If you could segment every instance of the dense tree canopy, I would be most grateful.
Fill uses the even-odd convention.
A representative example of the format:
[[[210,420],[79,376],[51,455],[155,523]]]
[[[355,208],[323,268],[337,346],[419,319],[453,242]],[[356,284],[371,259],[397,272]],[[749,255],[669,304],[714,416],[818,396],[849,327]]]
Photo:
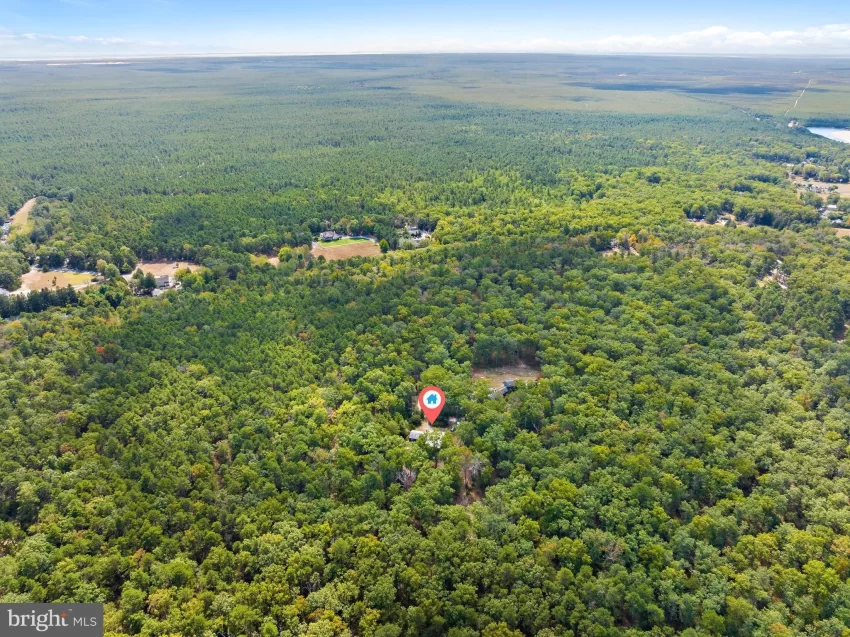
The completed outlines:
[[[682,113],[660,115],[641,111],[640,93],[631,92],[632,112],[620,113],[592,110],[538,110],[438,99],[376,84],[382,77],[395,81],[398,72],[429,78],[434,71],[397,58],[387,58],[370,69],[349,68],[344,60],[286,65],[232,62],[183,68],[140,63],[122,69],[32,68],[9,76],[0,93],[12,107],[0,111],[5,153],[0,159],[0,209],[12,211],[34,194],[47,198],[14,244],[32,265],[54,267],[64,259],[89,270],[101,258],[128,272],[130,259],[234,260],[233,254],[276,252],[282,245],[305,245],[324,227],[372,235],[396,247],[396,228],[410,221],[431,225],[448,216],[456,224],[494,216],[498,226],[534,212],[539,227],[568,216],[577,207],[592,207],[582,217],[595,225],[610,224],[619,214],[661,221],[727,211],[759,224],[783,227],[795,221],[816,222],[815,206],[800,202],[784,179],[787,161],[826,179],[848,181],[850,150],[772,119],[729,108],[708,108],[695,98]],[[654,205],[634,207],[631,195],[637,184],[647,185],[640,197]]]
[[[107,633],[116,635],[635,636],[846,635],[850,625],[850,351],[843,339],[850,317],[850,246],[788,182],[784,162],[811,159],[846,179],[847,149],[739,111],[708,116],[583,114],[476,106],[393,91],[369,92],[346,84],[296,90],[291,84],[227,81],[228,93],[202,105],[185,97],[152,105],[30,97],[42,110],[3,111],[2,118],[28,124],[2,134],[71,144],[52,115],[63,104],[80,118],[73,155],[48,167],[39,141],[2,187],[13,208],[30,195],[42,196],[29,221],[0,252],[0,268],[110,266],[107,282],[82,292],[62,289],[0,299],[0,438],[0,602],[105,602]],[[326,226],[386,237],[385,255],[329,262],[300,247]],[[142,257],[196,258],[207,267],[180,274],[181,288],[154,299],[134,295],[146,278],[123,279]],[[414,397],[430,383],[444,389],[448,403],[432,432],[411,443],[406,435],[421,424]],[[471,372],[520,363],[541,375],[501,398]],[[397,250],[397,229],[410,222],[433,231],[433,241],[423,249]],[[248,253],[280,254],[280,265],[252,266]],[[178,180],[179,172],[217,154],[219,159]]]

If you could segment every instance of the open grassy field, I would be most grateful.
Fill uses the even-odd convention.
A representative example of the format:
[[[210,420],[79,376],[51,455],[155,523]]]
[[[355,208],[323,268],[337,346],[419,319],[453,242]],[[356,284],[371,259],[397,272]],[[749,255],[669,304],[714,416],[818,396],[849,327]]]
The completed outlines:
[[[343,238],[332,242],[322,243],[320,244],[326,247],[350,245],[365,242],[370,240],[362,238]]]
[[[11,227],[10,236],[22,232],[26,232],[29,225],[29,217],[30,213],[35,206],[37,201],[37,198],[32,198],[25,203],[13,216],[11,222]]]
[[[22,283],[21,288],[15,293],[26,293],[32,291],[65,287],[69,285],[77,288],[91,284],[97,273],[89,272],[53,271],[45,272],[36,269],[33,269],[21,276]]]
[[[367,240],[354,240],[350,239],[329,243],[314,243],[311,252],[315,259],[322,255],[329,261],[346,259],[357,256],[367,257],[380,255],[380,247],[375,242]]]

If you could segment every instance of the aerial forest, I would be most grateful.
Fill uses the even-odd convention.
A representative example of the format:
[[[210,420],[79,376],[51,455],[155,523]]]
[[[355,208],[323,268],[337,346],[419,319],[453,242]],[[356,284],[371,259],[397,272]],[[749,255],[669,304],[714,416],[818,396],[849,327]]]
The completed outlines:
[[[850,253],[850,146],[813,135],[741,93],[675,95],[682,112],[654,111],[655,90],[632,90],[623,103],[601,88],[598,102],[505,104],[498,95],[469,98],[451,78],[478,73],[475,60],[388,58],[357,62],[326,59],[165,61],[111,68],[8,66],[0,74],[0,221],[10,221],[0,253],[0,378],[0,602],[103,602],[108,636],[515,637],[765,637],[850,635]],[[331,230],[381,243],[380,255],[331,260],[310,251],[320,232]],[[423,421],[415,397],[428,384],[443,388],[447,402],[432,431],[410,440]],[[94,272],[92,284],[21,291],[29,273]],[[185,260],[173,287],[155,297],[138,267]],[[490,376],[503,369],[531,370],[508,395],[494,394]],[[687,73],[646,59],[647,73]],[[415,247],[404,239],[411,228],[429,235]],[[452,94],[435,96],[430,82],[443,83]],[[24,224],[16,211],[35,198]],[[818,121],[850,116],[824,110]],[[758,72],[779,75],[776,62]]]

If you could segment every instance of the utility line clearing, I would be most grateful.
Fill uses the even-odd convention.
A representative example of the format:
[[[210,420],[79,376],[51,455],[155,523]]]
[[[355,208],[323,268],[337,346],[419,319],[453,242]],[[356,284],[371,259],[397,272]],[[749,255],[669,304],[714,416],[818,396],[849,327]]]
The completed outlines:
[[[811,77],[806,86],[798,97],[793,106],[785,112],[784,116],[787,116],[790,112],[796,108],[801,98],[802,98],[806,91],[810,86],[813,79]]]

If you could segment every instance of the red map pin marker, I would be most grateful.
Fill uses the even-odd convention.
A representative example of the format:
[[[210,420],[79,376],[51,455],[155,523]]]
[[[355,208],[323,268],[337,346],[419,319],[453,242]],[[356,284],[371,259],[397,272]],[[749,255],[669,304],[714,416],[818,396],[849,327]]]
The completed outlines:
[[[419,405],[429,422],[433,424],[440,414],[446,402],[444,392],[439,388],[435,386],[428,386],[423,389],[420,394],[418,400]]]

